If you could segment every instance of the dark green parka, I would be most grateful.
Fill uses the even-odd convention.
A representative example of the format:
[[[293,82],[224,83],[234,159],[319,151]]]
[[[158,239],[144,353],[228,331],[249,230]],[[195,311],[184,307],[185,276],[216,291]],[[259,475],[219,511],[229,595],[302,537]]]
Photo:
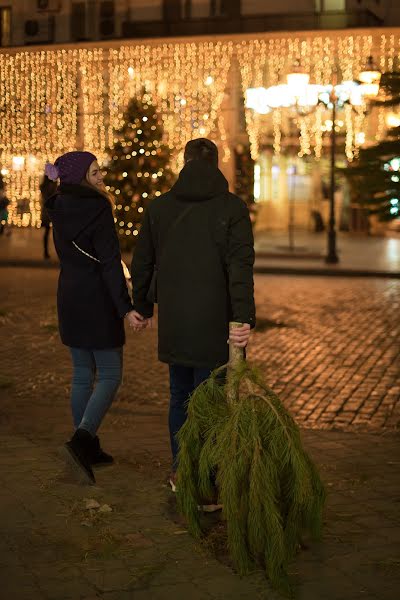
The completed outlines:
[[[242,200],[228,191],[228,184],[220,170],[205,160],[191,160],[183,168],[176,183],[170,191],[152,201],[146,211],[132,262],[132,272],[134,307],[142,316],[149,317],[153,316],[153,305],[148,299],[149,288],[155,266],[157,270],[157,291],[159,334],[159,359],[165,363],[185,366],[214,368],[228,362],[228,325],[230,320],[247,323],[253,327],[255,323],[255,312],[253,282],[254,242],[248,209]]]

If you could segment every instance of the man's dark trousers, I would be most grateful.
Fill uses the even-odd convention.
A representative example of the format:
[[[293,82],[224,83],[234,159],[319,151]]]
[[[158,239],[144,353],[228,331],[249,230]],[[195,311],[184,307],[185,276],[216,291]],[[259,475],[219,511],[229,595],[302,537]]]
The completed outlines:
[[[203,382],[210,376],[211,372],[210,368],[200,367],[188,367],[177,365],[169,365],[170,375],[170,392],[169,425],[171,446],[173,461],[173,471],[176,471],[178,460],[178,444],[176,436],[182,426],[185,422],[187,417],[187,402],[192,392]]]

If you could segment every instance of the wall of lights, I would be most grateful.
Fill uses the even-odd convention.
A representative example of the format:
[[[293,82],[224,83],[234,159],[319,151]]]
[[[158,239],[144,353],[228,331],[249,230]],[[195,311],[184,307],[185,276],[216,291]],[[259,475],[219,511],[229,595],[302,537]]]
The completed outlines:
[[[54,159],[60,154],[76,147],[78,92],[78,51],[65,49],[51,51],[19,52],[14,54],[0,53],[0,78],[2,89],[0,108],[2,115],[0,122],[0,167],[6,186],[6,192],[11,201],[9,209],[11,223],[20,226],[40,226],[40,206],[38,188],[45,161]]]
[[[10,222],[18,226],[40,226],[39,183],[46,159],[52,161],[61,153],[83,147],[96,153],[102,161],[106,158],[105,149],[114,143],[114,130],[119,127],[124,109],[132,96],[141,96],[145,89],[151,93],[164,125],[166,140],[174,152],[174,170],[182,166],[182,151],[187,140],[199,136],[210,137],[219,143],[222,159],[229,162],[231,148],[236,143],[229,125],[221,115],[228,79],[236,71],[242,79],[230,86],[235,90],[275,85],[282,81],[296,58],[300,57],[304,68],[308,69],[313,82],[327,85],[331,82],[333,65],[337,62],[344,79],[354,79],[371,52],[379,59],[381,71],[390,70],[398,62],[400,51],[400,35],[369,29],[367,33],[330,32],[326,35],[311,33],[285,35],[267,34],[256,36],[222,36],[218,38],[120,43],[111,41],[96,45],[83,44],[78,47],[8,50],[0,51],[0,78],[2,86],[0,101],[0,166],[10,200]],[[304,155],[313,153],[317,158],[321,155],[323,130],[327,125],[318,109],[312,116],[298,117],[297,125],[300,132],[300,152]],[[358,146],[370,133],[371,124],[347,109],[341,117],[346,135],[346,155],[351,159]],[[265,126],[265,117],[245,109],[246,124],[254,159],[258,157],[261,128]],[[283,134],[287,125],[284,109],[275,109],[269,117],[274,150],[277,155],[281,150]],[[386,119],[385,112],[379,109],[375,137],[384,135]],[[239,64],[239,69],[231,69],[232,63]]]
[[[279,93],[279,85],[285,82],[286,75],[291,71],[294,61],[299,58],[302,69],[310,74],[310,83],[326,86],[331,85],[337,71],[338,83],[342,81],[349,82],[356,80],[368,57],[373,54],[379,62],[381,72],[389,71],[399,64],[400,52],[400,35],[374,33],[370,29],[368,34],[351,35],[345,34],[327,35],[305,34],[301,36],[264,38],[243,41],[238,47],[237,55],[240,66],[243,93],[250,88],[277,86],[275,90]],[[258,160],[262,130],[269,129],[273,138],[273,145],[276,155],[281,152],[282,134],[290,131],[289,119],[294,122],[299,133],[299,157],[313,154],[318,160],[321,156],[323,145],[323,134],[330,128],[329,113],[321,105],[313,113],[302,116],[295,115],[281,106],[283,98],[279,98],[271,114],[261,114],[251,109],[245,109],[246,122],[253,159]],[[367,116],[363,110],[353,110],[348,104],[338,116],[338,129],[345,133],[345,153],[348,160],[352,161],[357,154],[358,147],[367,140],[372,141],[381,139],[385,133],[387,117],[383,108],[377,109]]]
[[[110,126],[108,132],[110,145],[113,140],[113,129],[120,127],[123,109],[131,97],[142,95],[144,88],[151,93],[154,102],[162,116],[167,141],[175,154],[174,170],[182,166],[182,151],[186,142],[193,137],[206,137],[216,130],[219,110],[223,99],[234,46],[232,42],[195,42],[190,43],[168,43],[156,46],[141,45],[133,46],[123,46],[110,52],[109,62],[110,86],[109,104]]]

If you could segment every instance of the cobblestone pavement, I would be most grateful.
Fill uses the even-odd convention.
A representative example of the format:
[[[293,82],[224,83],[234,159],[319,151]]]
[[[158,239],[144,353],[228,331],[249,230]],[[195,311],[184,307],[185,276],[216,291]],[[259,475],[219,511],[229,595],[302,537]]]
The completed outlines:
[[[257,321],[258,325],[249,348],[248,359],[260,366],[268,383],[277,391],[300,423],[308,427],[329,428],[396,428],[400,421],[400,280],[308,278],[307,277],[256,276]],[[51,406],[60,398],[62,405],[68,393],[70,362],[67,349],[59,343],[55,305],[56,271],[3,268],[1,272],[0,315],[4,358],[0,370],[4,376],[12,381],[12,396],[20,399],[19,403],[35,403],[39,409]],[[113,420],[124,422],[134,413],[137,423],[137,413],[164,417],[168,394],[167,367],[157,362],[156,343],[156,330],[137,334],[129,332],[125,355],[124,383],[113,411]],[[65,405],[65,418],[69,409]]]
[[[400,315],[400,282],[369,279],[337,280],[296,278],[260,277],[256,281],[258,318],[261,326],[263,318],[278,322],[283,326],[255,334],[250,353],[251,358],[260,362],[268,381],[280,395],[297,419],[306,426],[347,428],[351,426],[384,427],[397,427],[400,421]]]
[[[90,488],[76,485],[57,456],[56,449],[72,431],[68,400],[70,369],[68,351],[58,341],[55,310],[56,271],[48,270],[1,269],[0,310],[1,345],[0,389],[0,581],[6,600],[93,600],[98,597],[106,600],[229,599],[276,599],[260,572],[241,580],[224,562],[217,562],[207,548],[194,542],[185,532],[164,482],[170,462],[166,421],[168,391],[166,367],[156,362],[156,330],[141,335],[130,333],[125,355],[125,374],[122,389],[100,432],[105,446],[117,457],[117,465],[97,474],[98,485]],[[310,545],[299,554],[291,569],[299,600],[395,600],[400,582],[399,541],[399,468],[398,434],[399,410],[399,284],[396,280],[318,279],[259,276],[256,281],[259,324],[248,353],[251,361],[259,364],[268,382],[277,390],[303,427],[303,439],[318,464],[329,492],[323,543]],[[112,513],[85,510],[87,497],[112,507]]]

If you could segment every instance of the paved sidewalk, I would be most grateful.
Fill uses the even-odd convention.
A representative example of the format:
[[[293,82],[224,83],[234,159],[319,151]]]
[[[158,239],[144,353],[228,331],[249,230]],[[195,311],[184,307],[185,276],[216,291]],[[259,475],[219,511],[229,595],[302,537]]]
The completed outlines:
[[[1,474],[0,509],[0,525],[2,533],[0,540],[0,577],[3,599],[8,600],[94,600],[100,598],[111,600],[136,600],[230,598],[254,600],[268,587],[265,581],[259,574],[242,581],[227,567],[216,561],[208,552],[193,541],[182,526],[174,522],[168,502],[168,492],[158,473],[149,473],[145,466],[135,464],[135,455],[129,456],[131,449],[118,447],[118,434],[107,436],[107,447],[117,455],[118,464],[100,472],[97,486],[83,486],[76,483],[57,456],[53,448],[20,436],[0,435],[0,468]],[[99,507],[88,510],[88,500]]]
[[[316,234],[301,232],[295,233],[295,243],[293,251],[289,249],[287,235],[271,232],[259,232],[255,237],[256,261],[256,272],[290,274],[299,273],[311,275],[344,276],[366,276],[370,275],[388,277],[400,277],[400,236],[393,233],[391,237],[369,237],[360,234],[338,233],[337,238],[337,250],[339,262],[333,265],[324,263],[327,250],[327,232]]]
[[[33,442],[26,437],[0,433],[0,529],[0,578],[3,598],[9,600],[207,600],[278,600],[279,595],[271,590],[261,572],[242,578],[234,573],[224,555],[217,561],[210,550],[210,543],[202,545],[191,538],[177,516],[172,495],[164,484],[164,470],[137,460],[137,441],[128,442],[127,431],[109,431],[103,436],[106,447],[118,458],[115,466],[97,472],[98,485],[90,487],[77,485],[55,453],[55,448],[38,439]],[[307,543],[291,566],[290,571],[298,600],[396,600],[400,586],[398,486],[399,480],[398,440],[394,434],[358,434],[308,431],[303,435],[308,448],[318,463],[329,494],[325,517],[324,539],[321,543]],[[110,512],[86,508],[88,500],[93,500]]]
[[[0,566],[1,598],[16,600],[279,600],[260,572],[241,579],[232,570],[218,535],[202,546],[186,533],[165,483],[170,464],[167,428],[168,392],[167,366],[156,362],[156,329],[141,335],[129,331],[124,357],[124,383],[100,431],[103,446],[116,457],[116,466],[96,472],[97,486],[84,488],[76,484],[56,452],[71,433],[69,394],[71,368],[67,349],[59,343],[56,318],[56,269],[0,269],[0,334],[2,342],[0,369]],[[256,276],[257,330],[253,335],[248,355],[260,368],[302,427],[304,442],[318,465],[329,494],[322,544],[307,544],[290,568],[298,600],[396,600],[400,589],[399,436],[400,411],[399,362],[399,282],[395,280]],[[112,512],[85,509],[87,499],[112,507]]]
[[[361,235],[339,233],[337,243],[340,262],[336,265],[326,265],[324,258],[326,251],[326,233],[317,234],[297,232],[295,236],[295,247],[293,251],[288,250],[287,235],[271,232],[258,232],[255,237],[256,260],[255,269],[257,273],[269,273],[322,275],[379,276],[396,278],[400,277],[400,236],[395,234],[391,237],[368,237]],[[51,237],[49,246],[52,259],[48,261],[43,260],[42,241],[43,231],[30,228],[9,228],[10,235],[0,236],[0,266],[58,267],[56,256]],[[127,254],[123,257],[130,265],[131,255]]]

